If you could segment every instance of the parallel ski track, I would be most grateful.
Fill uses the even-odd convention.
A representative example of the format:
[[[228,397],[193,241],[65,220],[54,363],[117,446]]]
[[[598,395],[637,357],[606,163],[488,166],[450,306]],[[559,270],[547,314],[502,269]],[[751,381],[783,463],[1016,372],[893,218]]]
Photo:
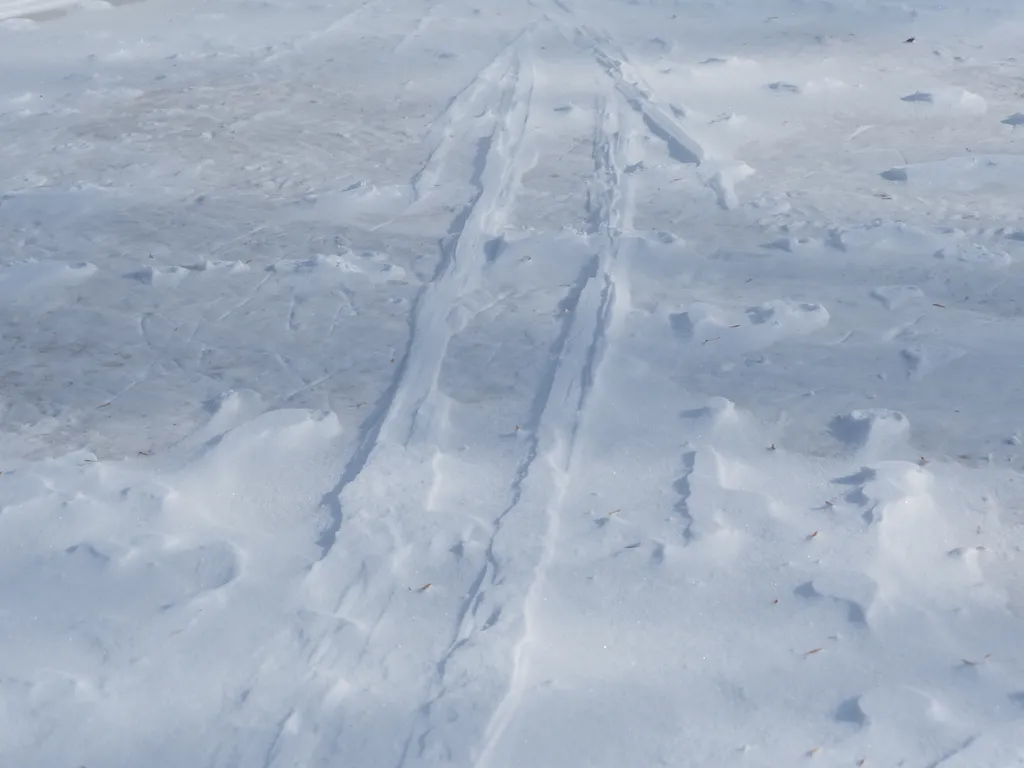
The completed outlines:
[[[442,144],[428,162],[428,179],[446,163],[450,149],[459,142],[477,145],[470,181],[474,193],[442,239],[440,263],[432,280],[422,290],[411,316],[409,342],[392,383],[365,424],[360,444],[337,486],[324,500],[334,520],[322,540],[323,557],[313,580],[314,600],[328,611],[365,626],[376,626],[394,593],[393,574],[380,557],[360,565],[358,582],[347,585],[357,552],[335,547],[345,521],[346,488],[377,469],[386,477],[397,450],[417,451],[441,444],[446,427],[448,400],[438,389],[438,379],[449,345],[457,330],[450,314],[471,294],[484,286],[487,242],[504,228],[529,161],[524,155],[531,106],[533,69],[524,46],[517,42],[498,55],[448,107]],[[405,765],[413,756],[409,748],[432,719],[430,701],[438,697],[436,690],[430,693],[398,764]],[[350,672],[351,654],[338,654],[329,647],[336,641],[330,633],[314,644],[320,652],[340,660],[339,678]],[[403,520],[396,518],[384,522],[396,548],[403,543]],[[324,592],[336,577],[341,596],[332,597]],[[446,659],[437,662],[442,688]],[[472,603],[466,600],[464,614]]]
[[[658,103],[651,89],[623,51],[615,44],[610,36],[581,23],[573,7],[562,0],[555,0],[545,13],[547,19],[561,29],[576,46],[590,55],[605,73],[625,100],[641,117],[650,133],[665,143],[671,157],[679,163],[700,167],[707,157],[707,151],[699,141],[689,134],[676,116],[685,117],[690,111],[685,105],[669,104],[667,110]]]
[[[355,23],[369,10],[374,6],[379,4],[382,0],[362,0],[343,12],[333,21],[324,28],[281,46],[263,59],[263,65],[273,63],[282,59],[307,50],[324,39],[336,34],[352,29]]]
[[[460,764],[488,765],[518,708],[526,684],[534,607],[555,552],[562,500],[567,488],[582,415],[625,289],[617,264],[623,230],[632,225],[623,156],[626,137],[620,129],[621,101],[614,89],[599,106],[594,138],[594,177],[588,198],[590,230],[596,249],[562,304],[570,308],[549,351],[549,365],[539,381],[506,506],[494,517],[485,555],[455,621],[450,642],[435,665],[436,672],[396,762],[397,768],[431,764],[440,756]],[[324,499],[334,521],[322,539],[323,556],[311,585],[313,611],[324,610],[325,621],[311,620],[308,648],[342,680],[367,657],[369,638],[357,659],[336,645],[351,640],[326,620],[327,615],[374,631],[394,596],[393,575],[379,551],[358,565],[358,578],[352,582],[356,542],[337,548],[345,521],[346,488],[377,468],[386,476],[397,449],[417,451],[441,444],[447,421],[448,400],[437,388],[441,368],[455,332],[450,312],[470,294],[485,287],[486,242],[504,227],[521,183],[533,85],[532,64],[524,61],[522,45],[516,45],[487,66],[447,110],[449,120],[442,143],[477,142],[470,183],[475,192],[441,242],[441,261],[433,279],[423,288],[412,314],[407,348],[391,385],[364,426],[361,441],[336,488]],[[473,671],[480,658],[472,650],[483,645],[490,656],[510,658],[506,687],[491,675],[480,681]],[[381,522],[381,533],[392,537],[395,548],[404,543],[401,518]],[[476,749],[465,738],[466,724],[478,722]],[[427,162],[437,169],[450,154],[446,146]],[[287,759],[276,744],[269,753],[271,762]],[[454,725],[449,718],[453,710],[470,718]],[[311,742],[298,750],[307,755],[320,749]]]
[[[423,199],[437,186],[440,174],[446,165],[452,149],[462,135],[466,122],[472,119],[474,110],[481,110],[483,104],[490,105],[494,98],[494,86],[501,81],[502,73],[508,70],[510,63],[523,40],[533,29],[532,24],[517,33],[448,103],[440,115],[432,121],[426,140],[427,145],[431,147],[429,155],[421,168],[413,177],[410,183],[414,205]]]
[[[482,768],[488,764],[505,730],[517,711],[526,681],[527,655],[533,622],[531,614],[556,548],[562,499],[570,480],[570,469],[583,410],[594,381],[621,294],[617,265],[622,231],[629,225],[629,198],[623,173],[625,136],[619,129],[618,99],[612,94],[615,105],[601,103],[594,140],[594,179],[589,197],[589,222],[599,250],[582,271],[563,304],[573,308],[548,352],[551,361],[535,392],[531,421],[523,426],[527,441],[512,483],[510,502],[493,523],[484,561],[465,600],[449,647],[439,661],[432,693],[420,709],[418,722],[408,737],[396,768],[427,764],[438,754],[456,757],[458,732],[466,726],[459,718],[453,732],[447,716],[464,701],[476,709],[491,693],[499,696],[486,726],[474,763]],[[482,642],[510,654],[512,664],[507,688],[501,693],[484,689],[487,683],[474,680],[475,646]],[[505,631],[494,629],[499,618]]]
[[[612,49],[611,41],[582,26],[576,29],[576,44],[589,51],[595,60],[613,82],[617,90],[641,117],[650,132],[665,143],[672,158],[680,163],[698,166],[705,161],[706,154],[704,147],[685,130],[680,123],[655,102],[650,90],[628,62],[624,52],[610,53]],[[677,105],[671,105],[671,111],[685,114],[688,110]]]
[[[441,245],[441,258],[433,279],[421,290],[410,318],[409,339],[392,382],[362,426],[360,443],[349,461],[338,484],[323,499],[331,514],[331,523],[319,539],[324,558],[330,553],[344,519],[340,499],[345,489],[364,471],[379,443],[393,440],[408,446],[421,408],[439,408],[436,386],[443,359],[454,333],[446,318],[461,297],[479,285],[485,263],[484,244],[492,230],[500,227],[505,210],[521,180],[518,158],[528,120],[530,84],[520,78],[521,63],[513,47],[506,47],[454,98],[445,111],[445,139],[423,168],[432,168],[447,158],[447,144],[455,141],[453,126],[461,121],[460,137],[478,143],[471,180],[475,194],[453,221]],[[466,132],[471,108],[489,91],[500,102],[490,133],[478,139],[469,139],[473,131]],[[413,180],[414,190],[418,185],[419,173]]]
[[[431,435],[435,425],[431,422],[438,406],[437,381],[446,352],[454,333],[448,317],[465,296],[482,287],[486,258],[486,242],[503,228],[520,184],[525,161],[521,154],[529,117],[532,91],[532,69],[524,64],[518,54],[513,56],[500,88],[493,132],[477,140],[471,183],[476,191],[471,201],[453,221],[441,246],[441,261],[434,278],[427,286],[418,304],[403,382],[397,392],[381,437],[406,446],[418,435]]]
[[[533,444],[521,468],[514,501],[503,517],[536,509],[544,510],[545,522],[540,555],[523,599],[521,633],[513,649],[513,668],[509,687],[490,720],[475,767],[487,768],[521,705],[529,675],[529,652],[536,623],[535,614],[549,568],[554,559],[563,501],[570,482],[578,435],[588,397],[593,388],[604,352],[629,303],[627,284],[619,262],[623,232],[632,226],[632,205],[624,159],[628,135],[622,128],[615,94],[600,103],[594,141],[594,174],[588,204],[591,232],[601,245],[579,286],[578,299],[564,335],[543,398]],[[532,471],[537,458],[545,458],[547,475]],[[498,549],[500,528],[492,542],[491,551]],[[495,557],[489,557],[488,566],[497,569]]]

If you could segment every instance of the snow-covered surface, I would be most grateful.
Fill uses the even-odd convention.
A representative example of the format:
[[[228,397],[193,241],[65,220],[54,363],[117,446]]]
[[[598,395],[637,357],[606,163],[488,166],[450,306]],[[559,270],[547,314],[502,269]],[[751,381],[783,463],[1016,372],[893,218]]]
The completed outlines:
[[[77,4],[58,15],[30,16],[57,4],[0,1],[0,234],[0,764],[7,766],[381,767],[874,766],[1002,768],[1024,764],[1024,316],[1022,16],[1018,3],[713,1],[539,0],[475,5],[467,0],[183,0]]]

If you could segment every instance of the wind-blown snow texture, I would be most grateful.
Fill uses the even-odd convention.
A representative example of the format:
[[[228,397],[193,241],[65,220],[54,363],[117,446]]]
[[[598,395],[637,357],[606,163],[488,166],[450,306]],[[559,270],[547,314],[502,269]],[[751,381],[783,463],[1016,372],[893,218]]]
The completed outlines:
[[[465,0],[158,0],[115,4],[17,1],[0,2],[0,761],[19,768],[568,767],[801,765],[996,768],[1024,765],[1024,356],[1023,122],[1023,11],[1017,3],[745,0],[528,0],[476,5]]]

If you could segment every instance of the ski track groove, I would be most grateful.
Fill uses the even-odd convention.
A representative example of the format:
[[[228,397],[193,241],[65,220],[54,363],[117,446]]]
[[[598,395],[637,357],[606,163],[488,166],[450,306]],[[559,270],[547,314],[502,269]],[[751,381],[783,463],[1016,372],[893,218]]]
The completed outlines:
[[[417,435],[436,435],[441,427],[437,414],[445,403],[437,401],[437,382],[448,345],[454,334],[448,323],[448,315],[464,296],[481,287],[486,266],[486,242],[500,231],[511,208],[527,164],[522,154],[529,119],[533,88],[532,64],[524,69],[521,55],[515,51],[504,77],[506,81],[499,93],[499,105],[492,132],[478,139],[470,182],[476,191],[472,199],[454,220],[442,245],[442,257],[436,277],[428,286],[420,319],[427,319],[433,345],[420,344],[409,351],[413,372],[410,381],[417,383],[419,392],[404,391],[395,411],[395,422],[407,425],[391,436],[397,443],[408,446]],[[445,681],[448,664],[472,633],[476,623],[466,618],[475,615],[483,583],[489,571],[487,564],[475,576],[455,622],[456,630],[448,648],[436,664],[435,690],[419,708],[420,715],[405,741],[397,766],[401,768],[408,764],[413,743],[418,747],[417,758],[424,755],[431,728],[429,724],[434,707],[446,692]],[[507,53],[503,51],[487,69],[494,67]],[[484,78],[479,75],[473,83],[481,83]],[[497,528],[507,509],[498,517]]]
[[[413,205],[420,201],[436,186],[457,138],[456,130],[472,117],[471,109],[486,96],[493,96],[495,89],[515,65],[515,53],[521,42],[532,29],[532,25],[521,30],[451,99],[439,115],[432,122],[424,142],[433,147],[423,165],[410,181]]]
[[[525,688],[534,606],[554,556],[560,515],[585,404],[593,387],[621,298],[627,298],[616,268],[623,228],[629,224],[619,97],[614,91],[601,103],[594,138],[594,180],[588,219],[597,250],[570,289],[563,306],[570,308],[550,349],[548,365],[535,394],[524,436],[527,442],[510,486],[510,501],[492,523],[483,563],[463,600],[448,647],[437,661],[433,680],[405,741],[395,768],[405,768],[443,754],[450,761],[459,744],[445,737],[448,721],[436,722],[435,714],[444,701],[458,708],[460,700],[446,698],[461,691],[473,677],[451,673],[464,657],[462,651],[499,618],[512,628],[497,630],[510,646],[510,667],[504,692],[496,695],[494,710],[484,716],[475,766],[486,767],[518,709]],[[441,242],[441,257],[435,275],[420,291],[410,315],[407,346],[389,386],[361,427],[358,445],[336,485],[322,500],[331,520],[319,540],[322,562],[333,555],[345,518],[344,491],[378,461],[390,461],[384,445],[401,450],[439,444],[446,427],[447,399],[438,389],[439,374],[450,343],[456,332],[450,315],[468,295],[485,287],[486,241],[503,229],[528,163],[523,157],[533,91],[532,63],[525,67],[520,49],[498,55],[473,81],[485,92],[495,87],[498,105],[480,117],[461,118],[466,131],[445,130],[454,139],[478,143],[470,180],[474,193]],[[343,587],[335,613],[359,624],[359,604],[378,589],[371,584],[384,576],[369,571],[363,562],[360,595],[347,596]],[[523,529],[528,537],[524,556],[507,557],[504,546],[519,547]],[[397,542],[399,520],[384,521]],[[466,100],[471,104],[478,98],[472,85]],[[500,639],[488,644],[503,653]],[[479,135],[484,118],[491,129]],[[494,83],[494,70],[501,68],[501,77]]]
[[[545,403],[550,401],[556,372],[573,325],[571,316],[565,320],[561,331],[552,346],[548,356],[556,361],[549,366],[536,395],[531,410],[531,421],[526,424],[524,431],[528,434],[525,453],[518,463],[515,476],[510,487],[512,499],[495,520],[485,550],[484,562],[475,576],[460,609],[453,638],[437,665],[435,691],[421,709],[420,723],[407,740],[403,754],[395,768],[403,768],[407,765],[409,748],[414,741],[421,748],[417,757],[423,757],[425,752],[425,740],[434,729],[429,722],[435,707],[441,702],[448,691],[447,680],[449,665],[479,628],[477,619],[489,586],[493,588],[502,584],[502,570],[500,558],[494,553],[507,518],[522,507],[524,485],[529,477],[531,468],[540,454],[540,442],[537,433]],[[590,261],[570,291],[567,303],[574,304],[594,274],[594,262]],[[488,613],[488,617],[501,610],[501,605]]]
[[[321,30],[284,45],[270,53],[263,60],[263,65],[275,62],[284,57],[303,52],[321,40],[351,27],[356,20],[367,10],[372,6],[378,4],[382,0],[364,0],[343,13]]]
[[[519,709],[525,689],[531,632],[535,624],[534,607],[545,584],[546,574],[554,558],[563,501],[571,480],[571,470],[584,410],[610,336],[622,313],[615,310],[628,304],[628,297],[618,268],[623,229],[631,224],[631,199],[623,171],[626,136],[621,127],[618,107],[605,100],[600,103],[594,141],[594,192],[587,197],[595,203],[587,216],[603,243],[574,288],[573,311],[558,342],[560,348],[539,401],[532,446],[520,470],[514,500],[499,521],[530,501],[544,507],[546,527],[541,543],[541,552],[522,600],[522,631],[512,650],[512,671],[509,686],[490,719],[475,768],[486,768]],[[553,475],[550,490],[530,472],[540,455],[547,457]],[[501,528],[493,535],[488,560],[497,577],[499,564],[493,552]]]
[[[254,300],[263,287],[271,278],[275,276],[276,270],[268,269],[267,273],[247,297],[216,318],[214,322],[218,323],[222,322],[240,310],[243,309]],[[186,343],[186,348],[198,332],[200,328],[198,324],[195,330]],[[206,314],[205,311],[200,319],[200,323],[204,322]]]
[[[480,768],[486,766],[521,702],[532,619],[529,612],[551,563],[558,534],[560,507],[570,479],[570,468],[585,404],[592,387],[613,320],[616,303],[615,271],[623,227],[629,222],[627,196],[623,194],[623,135],[618,128],[618,111],[603,101],[594,140],[595,190],[590,196],[592,231],[604,241],[598,253],[585,265],[562,305],[573,308],[549,352],[550,364],[538,387],[531,411],[531,421],[526,425],[527,447],[517,467],[510,502],[494,522],[481,569],[477,573],[460,610],[453,639],[438,663],[433,695],[420,708],[418,722],[407,738],[396,768],[408,767],[414,743],[417,747],[416,758],[426,758],[429,736],[444,726],[433,723],[433,713],[449,692],[449,669],[461,652],[483,628],[493,626],[496,617],[506,618],[508,603],[519,602],[521,633],[512,645],[509,684],[488,721],[479,755],[474,764]],[[537,558],[524,585],[506,582],[501,551],[507,526],[512,520],[533,527],[535,514],[542,513]],[[542,457],[552,475],[534,469]],[[442,747],[450,759],[450,744]]]
[[[321,550],[320,558],[322,562],[333,549],[345,518],[341,497],[345,489],[362,473],[379,443],[381,431],[391,411],[399,389],[405,377],[411,348],[415,341],[415,309],[410,318],[410,332],[405,351],[388,387],[374,405],[368,417],[362,422],[356,450],[346,464],[338,483],[322,497],[321,504],[329,513],[329,522],[316,542]],[[290,395],[289,400],[297,395],[300,391]]]
[[[516,55],[500,92],[500,102],[491,133],[479,139],[470,182],[476,191],[471,200],[454,221],[442,243],[440,264],[434,279],[428,284],[417,314],[417,326],[425,329],[417,343],[410,348],[408,385],[403,387],[396,398],[394,418],[389,420],[389,437],[406,447],[420,429],[429,435],[434,427],[425,425],[424,414],[429,418],[438,406],[437,383],[444,357],[454,332],[449,322],[449,315],[465,296],[482,287],[486,264],[485,243],[504,227],[511,204],[520,185],[525,166],[522,149],[529,117],[533,86],[530,68],[524,68],[520,55]]]
[[[436,21],[435,20],[432,9],[428,8],[424,14],[417,19],[416,25],[413,30],[403,36],[401,40],[392,48],[392,55],[398,55],[402,53],[406,47],[419,38],[425,29]]]
[[[377,447],[384,441],[393,440],[396,434],[405,433],[397,442],[407,447],[416,428],[419,411],[435,391],[444,356],[453,334],[447,323],[447,314],[463,295],[480,281],[480,271],[483,267],[482,218],[484,209],[493,205],[485,179],[494,137],[507,127],[507,112],[522,102],[514,99],[516,87],[520,84],[518,56],[502,77],[507,81],[502,93],[502,111],[495,119],[495,126],[490,136],[478,140],[479,148],[471,182],[476,191],[472,199],[457,217],[442,245],[440,262],[432,279],[421,289],[410,314],[408,339],[405,350],[391,383],[363,424],[358,448],[349,461],[338,484],[324,496],[323,504],[330,512],[330,522],[318,542],[324,558],[331,552],[344,519],[341,497],[345,489],[362,474]],[[529,110],[528,104],[512,143],[514,150],[522,141]],[[519,175],[506,173],[498,182],[511,186],[518,184]],[[482,80],[482,72],[473,82]],[[395,426],[396,422],[404,424],[404,428]]]
[[[486,265],[485,242],[503,227],[526,168],[522,150],[529,120],[532,94],[532,65],[524,66],[522,51],[512,50],[497,83],[498,106],[483,117],[461,122],[469,128],[456,138],[469,142],[476,141],[478,149],[470,182],[476,191],[441,242],[441,258],[433,279],[421,289],[409,318],[410,328],[405,351],[389,386],[362,426],[358,446],[347,464],[338,483],[321,501],[330,514],[330,522],[320,538],[321,563],[332,555],[346,517],[343,499],[346,489],[378,461],[389,461],[387,454],[378,452],[385,446],[398,449],[438,443],[445,428],[444,411],[447,400],[438,389],[439,373],[455,330],[448,317],[467,294],[482,287]],[[366,562],[361,566],[362,595],[375,590],[372,583],[383,576],[368,572]],[[351,607],[343,609],[343,603],[366,602],[357,595],[349,601],[343,593],[335,610],[351,617]],[[403,765],[416,734],[413,730],[401,760]],[[395,536],[399,521],[385,521]],[[482,73],[474,81],[480,83],[491,78]],[[444,674],[445,657],[438,664],[439,674]],[[482,123],[490,128],[478,137]],[[418,740],[422,744],[427,735],[421,733]],[[420,710],[427,712],[430,705],[423,705]]]
[[[671,157],[681,164],[699,166],[704,163],[708,153],[704,146],[687,132],[683,126],[657,103],[651,89],[636,70],[623,50],[613,42],[610,36],[594,30],[578,21],[577,14],[571,6],[561,0],[553,0],[553,5],[559,10],[546,14],[546,18],[562,30],[572,43],[589,54],[605,73],[628,104],[640,115],[651,134],[665,143]],[[684,106],[669,104],[670,110],[686,115],[691,111]]]

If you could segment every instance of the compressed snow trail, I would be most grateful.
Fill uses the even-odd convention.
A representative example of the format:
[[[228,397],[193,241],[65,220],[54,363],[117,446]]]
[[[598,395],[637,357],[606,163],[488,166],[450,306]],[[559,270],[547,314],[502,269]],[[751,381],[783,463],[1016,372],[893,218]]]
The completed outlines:
[[[565,345],[561,350],[542,409],[528,463],[523,470],[516,500],[506,515],[538,507],[546,510],[546,522],[540,540],[541,553],[523,601],[521,636],[513,650],[513,668],[509,687],[489,723],[483,748],[475,765],[481,768],[491,765],[507,728],[516,716],[528,680],[534,613],[544,587],[546,572],[556,555],[555,548],[559,535],[564,496],[570,484],[578,431],[608,340],[628,310],[630,297],[619,260],[622,235],[631,225],[631,197],[624,171],[629,130],[621,124],[617,98],[601,99],[593,144],[594,174],[587,212],[592,232],[603,242],[577,300]],[[539,456],[546,464],[539,473],[530,471]]]
[[[439,759],[462,762],[479,752],[479,764],[485,764],[515,709],[530,641],[528,612],[553,554],[561,498],[568,482],[577,429],[610,329],[629,299],[617,263],[622,232],[630,220],[623,156],[630,132],[620,129],[617,94],[601,100],[594,137],[594,174],[586,217],[599,251],[587,260],[563,304],[567,311],[547,356],[550,361],[532,397],[531,419],[520,426],[522,444],[505,506],[495,511],[479,565],[463,595],[451,637],[436,661],[436,669],[396,765],[432,764]],[[523,145],[529,119],[532,73],[523,71],[523,51],[514,46],[498,59],[507,69],[491,82],[496,66],[489,66],[459,98],[475,99],[490,92],[496,103],[491,133],[478,139],[472,181],[477,193],[453,224],[442,248],[442,265],[419,299],[406,358],[399,364],[393,389],[386,394],[336,492],[335,526],[324,539],[325,555],[309,575],[309,588],[316,611],[336,615],[348,625],[366,628],[368,645],[395,598],[395,574],[418,567],[409,543],[422,539],[435,523],[416,519],[417,494],[438,483],[437,466],[448,428],[449,404],[436,384],[451,336],[473,318],[465,304],[484,287],[486,241],[500,232],[526,164]],[[384,666],[393,650],[382,640],[379,648],[364,647],[357,660],[335,665],[333,675],[346,680],[360,667]],[[474,134],[473,121],[453,121],[447,133],[465,143]],[[330,637],[318,641],[317,659],[332,658]],[[493,660],[485,676],[477,668],[482,646]],[[397,502],[403,513],[379,515],[379,505]],[[275,759],[292,759],[309,751],[281,751],[275,746]],[[330,595],[330,584],[345,584],[345,589]],[[401,651],[408,654],[415,640],[405,640]],[[368,507],[376,512],[371,522],[361,510]],[[436,588],[430,583],[412,591],[422,593]],[[486,505],[474,514],[487,521]],[[406,491],[394,500],[395,484]],[[434,477],[419,475],[433,465]],[[487,734],[482,745],[472,734]],[[490,698],[494,704],[485,729]],[[438,162],[434,151],[427,164]],[[447,116],[464,110],[449,108]]]
[[[466,708],[478,709],[488,696],[480,696],[472,682],[480,631],[490,631],[491,653],[506,654],[511,664],[506,693],[496,702],[481,745],[471,745],[476,765],[486,765],[518,701],[530,638],[530,609],[553,555],[553,544],[558,532],[561,499],[568,481],[577,428],[596,370],[616,299],[620,300],[610,272],[617,252],[622,214],[615,153],[609,129],[616,119],[605,108],[600,111],[602,140],[595,150],[598,184],[594,215],[602,221],[600,236],[607,242],[584,268],[570,298],[568,315],[549,352],[551,362],[534,395],[533,422],[523,425],[525,447],[517,464],[508,506],[495,518],[485,551],[486,556],[469,592],[455,637],[441,659],[431,696],[422,709],[422,720],[407,742],[400,765],[433,764],[440,756],[462,762],[470,756],[451,751],[450,745],[466,739],[456,733],[465,728]],[[504,629],[493,631],[499,620]]]
[[[500,231],[527,161],[522,155],[530,107],[531,73],[514,49],[494,61],[498,67],[488,67],[475,78],[496,102],[490,132],[476,138],[475,126],[458,124],[461,142],[477,145],[469,184],[476,190],[473,198],[452,223],[441,249],[441,258],[436,275],[423,290],[414,310],[408,347],[398,366],[395,385],[384,398],[379,426],[369,428],[365,446],[359,450],[338,491],[357,478],[378,442],[404,446],[416,443],[430,445],[445,422],[444,399],[437,389],[437,381],[447,348],[459,322],[458,312],[466,297],[481,287],[482,267],[485,262],[486,241]],[[329,531],[324,540],[325,557],[329,555],[338,531]],[[456,97],[470,101],[471,89]],[[468,114],[460,120],[471,123]]]
[[[440,116],[432,122],[426,143],[432,147],[426,160],[410,181],[413,203],[419,202],[438,186],[440,176],[454,147],[466,140],[465,125],[474,120],[473,109],[488,109],[493,106],[495,82],[501,77],[502,69],[508,67],[517,50],[523,43],[523,39],[529,32],[529,26],[516,34],[509,44],[501,49],[493,60],[473,77],[468,84],[451,99]],[[449,229],[449,236],[457,240],[457,229],[461,222],[456,220]],[[492,227],[500,230],[500,221],[488,222],[499,227]],[[480,179],[474,177],[473,182],[479,187]],[[471,209],[467,209],[462,216],[468,216]],[[484,147],[479,146],[477,151],[484,152]]]
[[[483,546],[483,557],[462,599],[451,638],[436,662],[436,672],[396,764],[400,765],[433,764],[438,758],[462,762],[479,752],[478,764],[485,764],[515,709],[529,643],[529,608],[553,554],[561,497],[568,481],[578,425],[616,309],[629,304],[624,285],[615,279],[621,234],[630,217],[622,157],[628,132],[620,131],[618,109],[602,99],[594,141],[594,175],[587,218],[599,252],[587,260],[563,304],[567,310],[548,354],[550,361],[533,395],[531,420],[520,425],[522,446],[504,508],[496,510]],[[330,582],[356,584],[370,611],[387,610],[394,595],[393,580],[397,566],[384,570],[367,562],[368,541],[358,538],[339,555],[333,542],[345,539],[350,520],[346,508],[368,504],[361,485],[371,483],[368,493],[379,494],[381,485],[366,478],[391,477],[402,466],[402,482],[413,490],[427,480],[412,479],[426,456],[445,443],[449,406],[436,384],[451,334],[465,325],[465,302],[482,288],[487,240],[500,232],[524,166],[522,146],[529,118],[530,82],[522,80],[520,53],[513,48],[507,58],[509,68],[499,82],[494,132],[478,140],[473,182],[478,194],[451,227],[439,272],[421,296],[408,350],[381,425],[366,454],[361,448],[339,487],[338,530],[331,536],[324,558],[309,576],[317,600],[324,599],[321,581],[330,574]],[[391,547],[401,553],[425,523],[397,517],[388,524]],[[359,603],[348,587],[336,605],[345,604],[344,619],[358,624],[381,619],[359,616]],[[467,722],[485,724],[490,699],[494,706],[483,745],[467,735]],[[489,632],[485,647],[494,667],[481,677],[478,666],[483,631]],[[472,132],[455,120],[449,132],[465,140]],[[371,651],[358,664],[369,665],[382,651]],[[339,580],[331,568],[339,565],[347,570]],[[486,506],[476,511],[477,517],[487,520]],[[352,502],[346,499],[348,487],[356,488]],[[438,162],[436,151],[427,162]]]

